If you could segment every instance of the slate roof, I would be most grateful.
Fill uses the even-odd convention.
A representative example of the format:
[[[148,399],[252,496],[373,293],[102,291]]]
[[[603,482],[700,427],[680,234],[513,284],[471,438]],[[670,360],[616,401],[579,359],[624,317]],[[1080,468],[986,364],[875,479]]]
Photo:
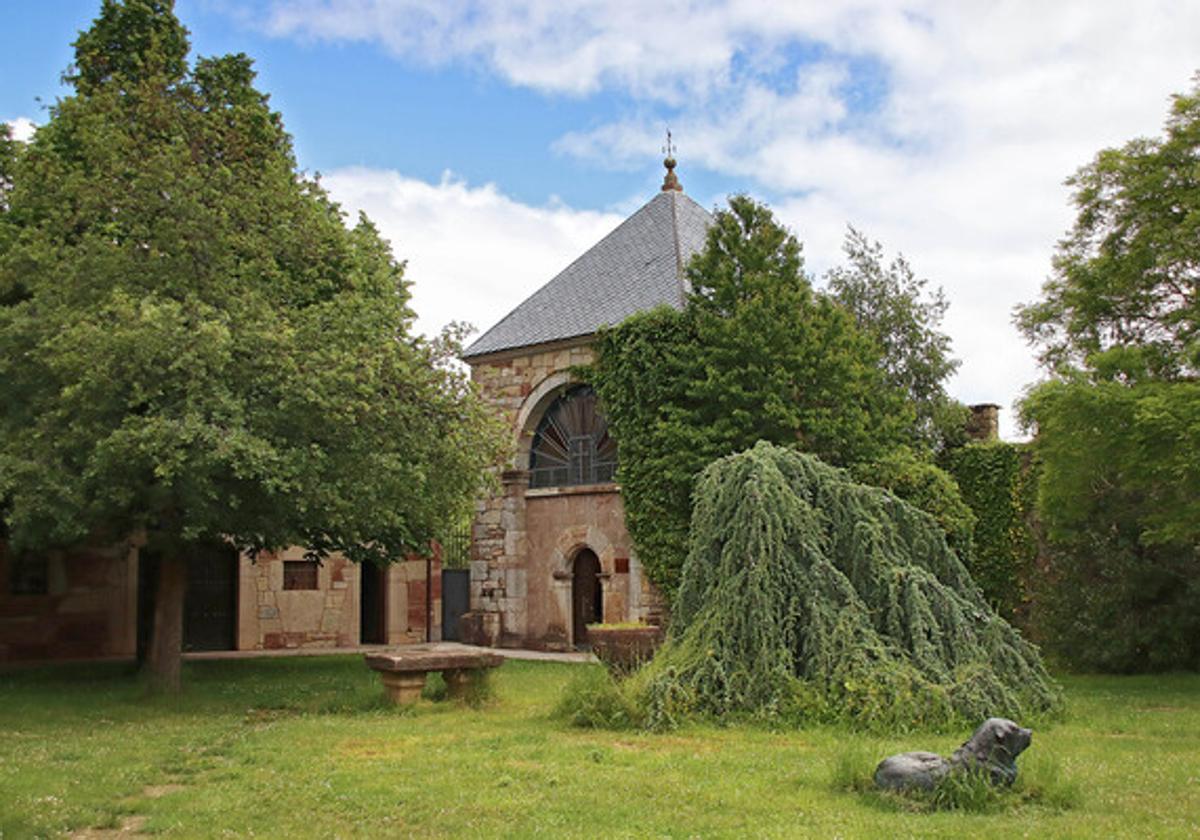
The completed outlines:
[[[471,344],[462,355],[466,359],[512,349],[594,334],[601,326],[619,323],[630,315],[663,304],[682,309],[685,292],[682,268],[702,248],[712,216],[702,207],[680,191],[671,189],[662,191]]]

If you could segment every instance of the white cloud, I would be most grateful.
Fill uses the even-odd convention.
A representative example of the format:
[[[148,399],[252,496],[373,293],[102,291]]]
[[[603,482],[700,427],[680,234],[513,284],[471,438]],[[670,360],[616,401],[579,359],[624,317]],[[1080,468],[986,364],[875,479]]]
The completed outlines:
[[[1150,0],[1135,4],[1081,0],[986,2],[937,0],[780,3],[775,0],[614,0],[491,2],[392,0],[273,1],[266,24],[274,34],[305,38],[378,42],[405,60],[435,65],[462,61],[476,63],[510,83],[554,94],[584,96],[602,89],[621,91],[630,103],[623,117],[564,133],[553,149],[605,167],[646,167],[668,120],[682,146],[680,170],[686,184],[688,166],[703,167],[782,196],[776,208],[806,242],[810,268],[834,263],[846,221],[908,256],[919,272],[945,287],[951,304],[946,326],[964,363],[951,388],[964,400],[1010,403],[1037,374],[1031,352],[1010,324],[1013,304],[1037,298],[1056,241],[1072,220],[1063,179],[1103,147],[1160,131],[1170,92],[1184,89],[1199,65],[1200,4]],[[867,111],[853,104],[864,66],[883,94]],[[1004,432],[1013,433],[1012,412],[1004,412]]]
[[[6,121],[10,128],[14,139],[24,142],[28,142],[32,137],[37,127],[35,123],[29,118],[21,116]]]
[[[391,244],[397,258],[407,261],[405,277],[413,282],[413,306],[418,316],[417,329],[432,336],[450,321],[468,321],[481,331],[489,328],[504,314],[556,274],[620,222],[620,216],[598,212],[575,210],[560,204],[538,207],[522,204],[502,194],[493,184],[472,187],[448,174],[436,185],[389,171],[352,167],[323,175],[322,183],[352,216],[365,211]]]

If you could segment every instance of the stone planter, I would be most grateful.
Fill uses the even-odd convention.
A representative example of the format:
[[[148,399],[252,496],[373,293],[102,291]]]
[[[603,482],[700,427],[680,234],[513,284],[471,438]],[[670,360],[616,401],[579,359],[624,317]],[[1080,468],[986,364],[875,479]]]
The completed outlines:
[[[652,658],[663,637],[663,631],[661,627],[646,625],[628,626],[595,624],[587,627],[588,639],[595,654],[611,671],[620,674],[630,673]]]

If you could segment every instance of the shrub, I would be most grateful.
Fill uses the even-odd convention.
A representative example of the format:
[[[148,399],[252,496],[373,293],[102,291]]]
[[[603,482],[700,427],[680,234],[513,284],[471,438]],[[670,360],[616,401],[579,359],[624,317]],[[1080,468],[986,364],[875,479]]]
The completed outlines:
[[[582,668],[568,684],[553,714],[577,727],[611,729],[627,729],[639,726],[644,722],[640,711],[620,682],[605,669],[589,667]]]

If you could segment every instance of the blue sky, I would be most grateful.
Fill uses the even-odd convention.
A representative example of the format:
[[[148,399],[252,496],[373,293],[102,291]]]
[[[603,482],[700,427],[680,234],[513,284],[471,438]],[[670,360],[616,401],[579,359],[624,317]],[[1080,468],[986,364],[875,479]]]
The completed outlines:
[[[260,82],[293,135],[301,167],[322,173],[328,190],[350,211],[368,211],[408,266],[421,329],[431,332],[453,318],[485,329],[657,191],[664,129],[674,130],[684,187],[699,203],[714,207],[733,191],[766,199],[803,242],[813,276],[837,263],[847,222],[907,257],[919,275],[944,288],[951,305],[944,325],[963,364],[949,388],[960,400],[1008,405],[1040,374],[1010,320],[1013,305],[1037,298],[1056,242],[1071,222],[1069,195],[1061,181],[1102,148],[1160,131],[1171,93],[1186,89],[1200,64],[1200,3],[1144,0],[1136,6],[1116,0],[900,0],[806,3],[765,0],[507,0],[177,0],[176,12],[192,32],[194,53],[246,52],[255,59]],[[38,103],[63,94],[57,79],[72,57],[69,44],[99,9],[99,0],[22,1],[8,7],[0,43],[0,118],[23,130],[46,118]],[[1013,411],[1005,411],[1001,430],[1014,435]]]
[[[193,54],[208,55],[243,51],[255,59],[261,89],[268,91],[294,137],[300,166],[311,171],[329,172],[344,167],[397,168],[414,177],[436,182],[447,169],[472,183],[498,182],[516,200],[537,204],[556,198],[573,206],[623,206],[631,196],[649,191],[659,179],[660,144],[648,143],[641,165],[598,166],[552,150],[553,140],[578,127],[601,124],[638,109],[634,97],[606,90],[584,97],[510,85],[474,62],[433,68],[392,54],[381,44],[284,39],[267,35],[253,21],[271,6],[181,0],[175,10],[191,32]],[[51,0],[45,3],[26,3],[6,20],[5,48],[0,53],[0,120],[24,115],[38,121],[38,98],[47,103],[68,91],[57,80],[73,56],[69,43],[96,15],[100,0]],[[745,187],[737,180],[693,167],[689,187],[696,195],[722,196]]]

